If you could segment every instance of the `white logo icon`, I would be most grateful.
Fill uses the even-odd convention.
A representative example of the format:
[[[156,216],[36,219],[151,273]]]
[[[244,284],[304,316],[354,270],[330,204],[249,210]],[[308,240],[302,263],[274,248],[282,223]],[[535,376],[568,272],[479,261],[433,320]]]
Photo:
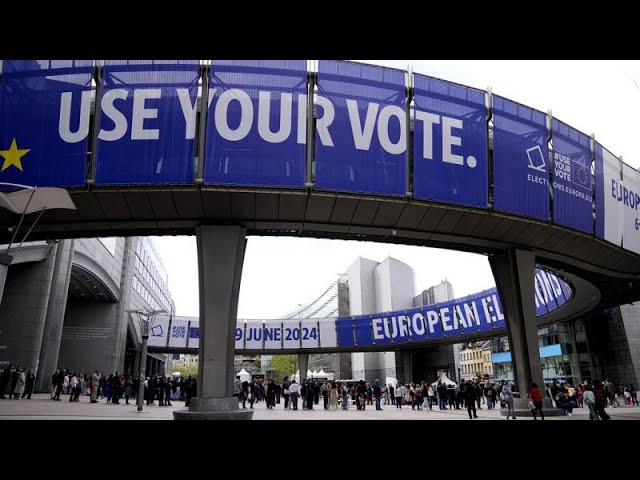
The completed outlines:
[[[546,171],[546,163],[539,144],[533,147],[526,150],[528,158],[528,168],[533,169],[537,171],[545,173]]]
[[[163,330],[161,325],[156,325],[151,328],[151,336],[155,337],[159,337],[163,336]]]

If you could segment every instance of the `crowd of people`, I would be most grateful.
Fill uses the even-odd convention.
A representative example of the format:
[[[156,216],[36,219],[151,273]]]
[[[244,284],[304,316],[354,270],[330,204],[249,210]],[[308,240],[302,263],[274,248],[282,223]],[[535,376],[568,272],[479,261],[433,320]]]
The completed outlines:
[[[299,384],[285,376],[280,384],[272,378],[264,382],[258,379],[243,382],[238,375],[233,383],[233,395],[237,397],[241,408],[254,408],[254,403],[265,402],[268,410],[282,403],[284,409],[297,410],[300,402],[302,409],[311,410],[318,406],[321,398],[324,410],[347,410],[355,406],[356,410],[365,410],[367,405],[375,405],[375,410],[382,410],[382,405],[393,405],[400,410],[404,406],[411,406],[412,410],[433,409],[435,405],[441,410],[457,410],[466,409],[470,419],[478,418],[476,410],[502,408],[507,410],[506,419],[516,419],[513,399],[520,396],[512,382],[484,383],[463,380],[459,383],[438,381],[433,383],[419,382],[388,384],[381,384],[377,378],[373,384],[362,381],[305,379]],[[546,385],[542,392],[536,383],[532,383],[526,395],[534,420],[544,420],[543,397],[549,397],[553,406],[564,409],[566,415],[571,416],[574,408],[589,408],[590,419],[610,419],[604,408],[620,406],[618,398],[622,397],[626,405],[638,405],[636,388],[632,385],[617,387],[607,379],[603,383],[596,379],[577,386],[555,382]]]
[[[69,402],[79,402],[81,396],[89,397],[90,403],[96,403],[105,398],[107,403],[120,404],[123,399],[125,404],[129,404],[131,400],[135,401],[139,390],[139,377],[134,377],[117,372],[107,375],[103,375],[96,369],[93,374],[72,371],[65,369],[58,369],[52,374],[49,390],[51,399],[55,401],[61,401],[61,395],[68,395]],[[197,395],[197,378],[191,376],[174,378],[168,375],[155,374],[145,378],[143,388],[144,399],[147,405],[155,405],[157,400],[159,406],[172,406],[171,400],[185,401],[185,406],[190,406],[190,400]],[[30,399],[34,389],[35,376],[31,370],[10,365],[0,373],[0,399],[13,398]]]
[[[514,398],[520,396],[511,382],[494,383],[462,380],[459,384],[448,381],[383,384],[377,378],[372,384],[364,381],[306,379],[299,383],[285,376],[280,384],[272,378],[265,382],[258,378],[242,382],[239,376],[233,381],[233,392],[242,408],[254,408],[255,403],[264,402],[269,410],[284,402],[284,409],[297,410],[300,402],[302,409],[312,410],[322,401],[324,410],[350,409],[365,410],[367,405],[375,405],[375,410],[382,410],[382,405],[392,405],[398,409],[410,405],[413,410],[433,409],[435,405],[441,410],[466,409],[470,419],[477,418],[477,410],[485,407],[490,410],[497,407],[507,409],[507,418],[515,419]],[[628,406],[639,405],[635,385],[616,385],[607,378],[604,382],[594,379],[576,386],[567,383],[551,382],[541,389],[533,382],[527,393],[528,406],[534,418],[544,419],[543,398],[548,397],[554,407],[561,408],[567,416],[572,416],[575,408],[588,408],[590,420],[608,420],[607,407],[615,408],[623,404]],[[97,370],[89,374],[58,369],[52,374],[50,386],[50,399],[60,401],[62,395],[68,395],[69,402],[79,402],[81,396],[88,396],[92,404],[105,398],[107,403],[119,404],[122,398],[127,405],[138,396],[139,378],[115,372],[104,376]],[[144,379],[143,397],[148,405],[172,406],[171,400],[184,401],[186,408],[197,394],[197,378],[190,376],[186,378],[154,374]],[[0,398],[30,399],[34,390],[35,376],[31,369],[10,365],[0,373]]]

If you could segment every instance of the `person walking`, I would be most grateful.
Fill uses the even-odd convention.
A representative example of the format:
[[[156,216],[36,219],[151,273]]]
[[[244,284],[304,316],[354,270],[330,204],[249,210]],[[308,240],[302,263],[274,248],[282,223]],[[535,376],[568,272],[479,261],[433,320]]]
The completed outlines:
[[[535,421],[537,418],[536,413],[540,413],[541,420],[544,420],[544,415],[542,409],[542,397],[539,388],[535,382],[531,382],[530,387],[529,399],[531,402],[530,407]]]
[[[501,389],[501,393],[502,399],[505,404],[507,408],[507,414],[506,419],[509,419],[510,415],[514,419],[516,419],[514,409],[514,396],[511,387],[508,382],[505,382]]]

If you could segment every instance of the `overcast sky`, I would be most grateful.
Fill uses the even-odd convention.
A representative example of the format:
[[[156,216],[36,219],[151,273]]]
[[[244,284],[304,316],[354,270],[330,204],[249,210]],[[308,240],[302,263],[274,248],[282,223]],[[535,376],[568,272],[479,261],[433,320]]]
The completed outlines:
[[[595,133],[598,141],[634,168],[640,165],[640,61],[474,61],[366,60],[367,63],[404,68],[411,64],[416,72],[482,89],[491,86],[494,93],[543,111],[552,110],[554,116],[588,135]],[[238,317],[260,319],[279,318],[315,298],[325,289],[360,256],[379,261],[391,256],[410,265],[416,271],[415,294],[447,278],[453,285],[455,296],[462,296],[492,287],[495,283],[485,256],[430,248],[332,240],[305,239],[282,237],[249,237],[242,277]],[[198,316],[198,275],[195,237],[153,237],[169,276],[169,282],[178,315]]]

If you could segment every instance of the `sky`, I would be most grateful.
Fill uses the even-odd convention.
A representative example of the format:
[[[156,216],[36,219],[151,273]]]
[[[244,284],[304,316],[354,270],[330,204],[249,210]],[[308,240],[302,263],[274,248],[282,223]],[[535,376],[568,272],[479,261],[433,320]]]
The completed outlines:
[[[362,60],[366,63],[406,69],[411,64],[414,72],[482,89],[490,87],[494,93],[545,112],[551,109],[554,117],[589,135],[595,132],[596,140],[636,169],[640,166],[640,85],[640,61],[575,61],[437,60]],[[486,256],[433,248],[350,241],[281,237],[266,237],[250,236],[248,240],[242,277],[237,318],[267,319],[280,318],[316,298],[323,291],[360,256],[378,261],[390,256],[406,263],[415,270],[415,294],[446,279],[452,283],[456,298],[496,286]],[[154,241],[169,276],[169,285],[176,304],[176,315],[199,316],[197,258],[195,237],[153,237]]]

